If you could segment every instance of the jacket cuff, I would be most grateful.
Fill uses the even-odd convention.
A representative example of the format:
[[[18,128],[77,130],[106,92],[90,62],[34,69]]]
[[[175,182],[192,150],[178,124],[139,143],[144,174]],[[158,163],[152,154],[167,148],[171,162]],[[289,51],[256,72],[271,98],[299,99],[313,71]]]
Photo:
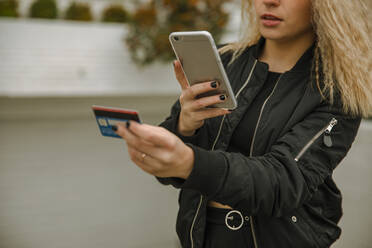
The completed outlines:
[[[181,178],[175,177],[169,177],[165,178],[157,177],[155,175],[155,177],[161,184],[166,185],[171,185],[175,188],[180,189],[182,185],[185,181],[186,180]]]
[[[185,143],[190,143],[194,144],[196,143],[200,132],[199,133],[199,129],[195,131],[195,134],[191,136],[185,136],[181,135],[178,131],[178,127],[179,113],[175,116],[170,118],[161,124],[159,125],[165,128],[169,131],[173,133],[178,137]]]
[[[217,151],[208,151],[202,148],[195,146],[191,144],[187,144],[193,149],[194,155],[194,165],[192,170],[189,176],[181,186],[181,188],[197,190],[202,194],[207,196],[212,197],[219,192],[225,181],[226,177],[228,173],[228,165],[223,154]]]
[[[190,136],[184,136],[178,133],[177,129],[176,128],[176,132],[175,134],[185,143],[189,143],[194,144],[197,142],[199,135],[198,136],[199,132],[200,134],[199,129],[195,131],[194,135]]]

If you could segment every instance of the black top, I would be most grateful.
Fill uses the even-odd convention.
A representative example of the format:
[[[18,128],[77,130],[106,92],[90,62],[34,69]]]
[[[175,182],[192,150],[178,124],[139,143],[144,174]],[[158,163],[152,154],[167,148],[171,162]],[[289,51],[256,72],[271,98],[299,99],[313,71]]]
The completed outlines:
[[[233,133],[227,150],[230,152],[241,152],[246,155],[249,156],[251,144],[253,137],[256,125],[260,114],[261,108],[265,101],[269,96],[273,90],[281,74],[282,73],[273,72],[269,71],[268,75],[264,84],[261,91],[257,95],[252,103],[247,110],[242,120],[241,120]]]

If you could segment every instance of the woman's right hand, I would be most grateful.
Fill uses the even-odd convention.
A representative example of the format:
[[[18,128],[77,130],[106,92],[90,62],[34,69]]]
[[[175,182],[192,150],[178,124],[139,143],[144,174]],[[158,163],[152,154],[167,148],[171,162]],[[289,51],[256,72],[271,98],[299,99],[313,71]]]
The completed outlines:
[[[227,96],[223,95],[218,95],[208,96],[197,99],[196,97],[200,94],[205,93],[209,91],[215,90],[219,88],[218,82],[204,82],[196,84],[189,86],[186,78],[183,72],[181,63],[176,59],[173,63],[176,77],[182,89],[182,92],[179,98],[181,106],[181,110],[178,122],[178,131],[181,135],[186,136],[192,136],[196,130],[203,126],[205,119],[211,118],[223,115],[230,113],[230,111],[225,109],[219,108],[205,108],[208,106],[218,103],[224,102]]]

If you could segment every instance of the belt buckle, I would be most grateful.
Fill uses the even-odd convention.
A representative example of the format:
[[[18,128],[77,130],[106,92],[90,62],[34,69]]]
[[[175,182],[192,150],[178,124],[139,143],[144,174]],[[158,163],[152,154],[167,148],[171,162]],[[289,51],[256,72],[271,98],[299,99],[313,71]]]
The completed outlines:
[[[240,211],[236,210],[232,210],[228,212],[225,217],[225,223],[228,228],[235,231],[236,230],[238,230],[243,226],[244,220],[243,216]],[[233,216],[228,216],[234,213],[237,213],[240,217],[241,218],[241,222],[239,226],[238,227],[232,226],[230,226],[229,222],[228,224],[228,219],[231,220],[233,220]]]

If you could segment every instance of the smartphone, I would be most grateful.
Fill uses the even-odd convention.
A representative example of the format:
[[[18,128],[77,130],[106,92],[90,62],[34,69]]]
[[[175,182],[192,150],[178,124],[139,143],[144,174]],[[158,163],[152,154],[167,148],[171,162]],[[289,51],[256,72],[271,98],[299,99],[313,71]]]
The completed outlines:
[[[209,81],[217,81],[219,84],[219,90],[213,90],[205,94],[198,96],[199,98],[211,95],[223,94],[226,95],[226,99],[223,103],[219,103],[209,107],[215,107],[233,110],[237,107],[237,102],[233,92],[231,86],[212,36],[208,31],[190,31],[186,32],[174,32],[169,35],[169,40],[176,56],[182,65],[183,71],[190,86],[194,84]]]
[[[120,108],[108,107],[104,106],[92,105],[92,109],[95,115],[98,126],[100,131],[103,136],[117,138],[122,138],[112,130],[112,125],[116,125],[119,123],[125,123],[130,120],[132,120],[140,123],[139,113],[135,110],[132,110]]]

